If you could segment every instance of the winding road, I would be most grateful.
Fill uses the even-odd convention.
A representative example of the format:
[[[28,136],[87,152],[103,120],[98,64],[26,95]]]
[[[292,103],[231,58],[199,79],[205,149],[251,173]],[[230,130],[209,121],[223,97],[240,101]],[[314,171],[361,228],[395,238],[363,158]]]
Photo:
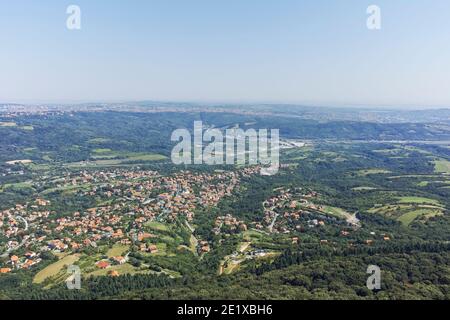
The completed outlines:
[[[0,258],[4,258],[8,257],[9,254],[15,250],[19,249],[20,248],[25,244],[26,240],[24,238],[21,243],[15,247],[8,249],[5,253],[0,255]],[[24,231],[27,231],[28,229],[28,223],[23,217],[19,216],[16,217],[16,218],[23,221],[25,225],[25,227]]]

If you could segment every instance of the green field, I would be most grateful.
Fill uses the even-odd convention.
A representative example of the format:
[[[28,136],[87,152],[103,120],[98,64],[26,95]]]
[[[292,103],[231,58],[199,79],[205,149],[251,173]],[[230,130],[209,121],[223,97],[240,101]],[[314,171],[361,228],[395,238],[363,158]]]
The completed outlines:
[[[309,146],[308,147],[296,148],[292,149],[282,150],[282,155],[286,157],[287,157],[288,160],[295,161],[307,159],[310,155],[313,150],[314,150],[313,147]]]
[[[385,174],[392,173],[388,170],[382,169],[368,169],[364,170],[360,170],[357,172],[359,176],[365,176],[379,174]]]
[[[51,277],[56,276],[61,270],[67,266],[74,264],[75,262],[79,260],[80,256],[77,254],[73,254],[75,255],[68,255],[64,257],[58,261],[48,266],[42,270],[38,273],[36,275],[33,280],[33,283],[37,283],[38,284],[43,282],[47,279]]]
[[[242,237],[244,242],[258,243],[266,241],[270,241],[270,237],[266,234],[258,230],[254,229],[250,229],[250,230],[244,232]]]
[[[33,131],[34,129],[34,127],[30,125],[20,126],[18,126],[18,124],[14,122],[0,122],[0,128],[15,128],[27,131]]]
[[[442,206],[441,205],[439,202],[439,201],[427,198],[421,197],[412,196],[408,197],[401,197],[398,202],[402,204],[430,204],[438,206]]]
[[[450,161],[446,160],[436,160],[438,161],[434,161],[435,167],[435,172],[439,173],[443,173],[450,174]]]
[[[158,252],[152,255],[166,255],[168,254],[167,249],[167,244],[165,243],[157,243],[156,246],[158,250]]]
[[[111,153],[112,151],[111,149],[105,148],[97,148],[99,149],[94,149],[93,152],[99,154]]]
[[[0,122],[0,127],[17,127],[17,124],[14,122]]]
[[[189,248],[196,256],[197,254],[197,249],[196,249],[198,245],[198,241],[195,237],[194,235],[191,235],[190,239],[190,243],[188,244],[190,244]]]
[[[113,247],[108,250],[106,255],[110,258],[112,257],[121,256],[125,254],[129,249],[129,246],[117,244],[116,243]]]
[[[109,149],[95,149],[91,157],[92,161],[85,161],[69,163],[63,165],[68,168],[90,168],[103,167],[118,166],[125,165],[130,162],[138,162],[157,161],[166,159],[166,157],[162,155],[153,153],[124,153],[113,151]]]
[[[443,214],[444,206],[438,201],[433,199],[415,196],[410,196],[408,197],[398,197],[396,203],[387,204],[382,206],[380,205],[368,210],[368,212],[380,214],[400,221],[404,226],[408,226],[418,218],[425,218],[422,220],[432,217]]]
[[[351,189],[354,191],[369,191],[376,190],[376,188],[372,187],[365,187],[361,186],[363,187],[356,187]]]
[[[169,230],[168,226],[162,223],[156,221],[153,221],[146,223],[145,226],[151,229],[159,231],[169,231]]]
[[[8,191],[12,192],[16,191],[20,191],[28,189],[33,189],[32,182],[28,181],[29,182],[13,183],[1,185],[0,186],[0,192]]]
[[[330,215],[332,215],[341,218],[345,218],[349,216],[350,214],[344,210],[340,208],[328,206],[324,206],[322,211]]]
[[[417,147],[409,146],[404,147],[405,150],[417,152],[425,155],[432,155],[432,153],[430,152]]]
[[[87,141],[90,144],[101,144],[106,143],[111,141],[110,139],[104,138],[94,138]]]
[[[79,185],[67,185],[60,187],[51,188],[47,189],[40,193],[41,195],[45,195],[50,194],[54,192],[62,192],[65,194],[75,193],[80,190],[89,190],[89,188],[93,185],[89,184],[83,184]]]
[[[400,216],[397,220],[401,222],[403,225],[408,226],[416,219],[419,217],[426,216],[424,217],[428,218],[442,214],[442,211],[438,210],[423,209],[419,209],[417,210],[411,211],[404,214]]]
[[[69,168],[75,169],[82,168],[91,168],[102,167],[115,166],[121,164],[121,160],[97,160],[95,161],[88,161],[69,163],[65,164],[64,167]]]
[[[115,271],[119,272],[119,275],[123,275],[127,274],[131,275],[138,274],[143,274],[152,273],[151,271],[133,267],[133,266],[127,263],[120,265],[114,265],[106,269],[99,269],[89,273],[89,276],[107,276],[111,271]]]
[[[46,171],[50,169],[51,167],[51,165],[47,164],[41,164],[29,163],[31,164],[26,164],[26,166],[29,170],[37,172],[42,171]]]
[[[392,149],[384,149],[374,150],[372,151],[376,153],[389,154],[397,154],[402,152],[404,150],[399,148],[394,148]]]
[[[155,161],[162,160],[166,159],[166,157],[162,155],[158,154],[137,154],[133,155],[130,155],[124,160],[129,161]]]

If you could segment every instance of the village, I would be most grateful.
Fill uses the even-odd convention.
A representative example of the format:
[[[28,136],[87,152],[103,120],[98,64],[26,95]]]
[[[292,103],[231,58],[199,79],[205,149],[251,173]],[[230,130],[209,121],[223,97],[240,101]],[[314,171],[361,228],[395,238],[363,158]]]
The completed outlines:
[[[104,251],[89,267],[90,272],[105,270],[109,276],[119,276],[127,265],[150,267],[146,257],[174,255],[178,251],[168,254],[167,240],[180,237],[169,233],[169,229],[190,235],[177,247],[190,250],[194,256],[201,258],[212,250],[213,243],[208,239],[201,239],[196,233],[196,212],[217,206],[222,200],[239,192],[242,180],[259,174],[260,170],[257,166],[230,171],[192,172],[183,170],[164,175],[156,171],[119,169],[67,172],[60,176],[36,182],[43,191],[34,200],[0,211],[0,235],[5,239],[0,247],[0,274],[29,269],[40,264],[48,253],[60,257],[77,256],[82,253],[90,255],[94,252]],[[338,208],[333,208],[321,204],[321,195],[310,189],[281,187],[273,190],[273,195],[262,203],[263,215],[254,221],[244,220],[225,212],[216,217],[210,230],[219,241],[216,246],[232,236],[243,236],[244,240],[234,253],[224,258],[219,273],[228,272],[246,261],[272,258],[278,255],[277,251],[261,248],[252,236],[267,237],[283,234],[291,245],[299,245],[302,241],[299,235],[309,230],[328,226],[340,226],[340,236],[344,238],[349,236],[360,227],[356,217]],[[73,211],[59,212],[52,201],[46,198],[52,192],[62,192],[76,198],[95,199],[95,206]],[[325,237],[318,240],[322,244],[331,244],[330,239]],[[373,245],[373,237],[366,240],[365,245]],[[104,248],[109,248],[114,254],[105,254]],[[389,235],[383,235],[383,241],[390,241]],[[123,248],[117,252],[112,248]]]
[[[101,244],[131,246],[137,246],[140,252],[152,254],[158,253],[158,247],[151,241],[156,236],[144,230],[147,223],[155,222],[172,224],[179,218],[184,219],[189,227],[194,219],[196,209],[215,206],[224,197],[231,196],[234,190],[239,187],[241,178],[258,173],[258,168],[245,168],[238,171],[207,173],[193,173],[186,171],[181,171],[169,176],[161,176],[156,171],[118,170],[70,173],[60,178],[51,180],[48,186],[56,190],[73,190],[81,197],[96,197],[106,204],[63,215],[53,211],[51,201],[40,197],[29,203],[19,204],[12,208],[0,212],[0,232],[7,240],[0,251],[0,258],[7,261],[1,265],[0,273],[7,273],[21,269],[26,269],[41,262],[41,254],[48,252],[59,254],[80,252],[86,249],[96,248]],[[100,269],[106,269],[112,264],[123,264],[129,260],[127,255],[99,260],[95,265]],[[199,238],[196,242],[197,250],[200,254],[209,252],[211,244]]]

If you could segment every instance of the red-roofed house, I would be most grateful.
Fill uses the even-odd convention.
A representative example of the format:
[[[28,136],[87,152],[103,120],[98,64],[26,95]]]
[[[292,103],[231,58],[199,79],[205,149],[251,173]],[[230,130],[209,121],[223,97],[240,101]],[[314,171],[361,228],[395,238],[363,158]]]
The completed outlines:
[[[106,261],[100,261],[96,263],[96,266],[101,269],[105,269],[109,267],[110,267],[110,263]]]

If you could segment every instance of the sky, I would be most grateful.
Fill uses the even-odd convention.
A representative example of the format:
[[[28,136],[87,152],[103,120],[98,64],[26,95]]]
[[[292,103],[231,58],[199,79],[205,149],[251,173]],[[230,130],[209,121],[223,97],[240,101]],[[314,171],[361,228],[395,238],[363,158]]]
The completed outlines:
[[[295,103],[310,105],[349,106],[450,107],[450,1],[442,0],[206,0],[0,0],[0,102],[79,102],[145,100],[165,101]],[[73,4],[81,8],[81,30],[70,30],[66,28],[67,7]],[[369,30],[366,25],[368,6],[373,4],[381,8],[381,30]]]

